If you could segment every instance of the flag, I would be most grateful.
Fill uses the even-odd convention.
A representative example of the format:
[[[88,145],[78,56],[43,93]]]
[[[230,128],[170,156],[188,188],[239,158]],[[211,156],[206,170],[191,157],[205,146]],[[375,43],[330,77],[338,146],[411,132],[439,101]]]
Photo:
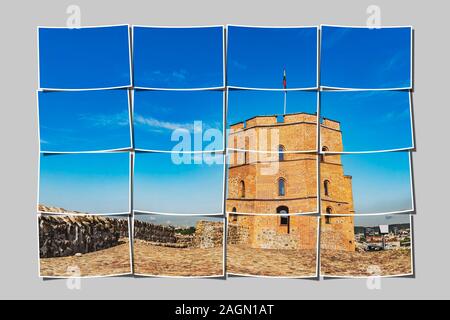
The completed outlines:
[[[286,89],[287,87],[286,72],[285,68],[283,71],[283,88]]]

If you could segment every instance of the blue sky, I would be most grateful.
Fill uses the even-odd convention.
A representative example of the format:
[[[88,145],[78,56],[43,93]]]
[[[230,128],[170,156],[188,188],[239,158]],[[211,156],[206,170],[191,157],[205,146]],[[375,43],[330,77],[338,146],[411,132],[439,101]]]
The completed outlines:
[[[410,93],[406,91],[353,91],[337,92],[321,92],[321,117],[332,119],[340,122],[343,138],[344,151],[348,152],[369,151],[377,151],[412,147],[411,119],[410,104],[409,97]]]
[[[101,90],[99,91],[55,92],[38,92],[39,102],[39,118],[41,151],[67,152],[82,151],[97,151],[131,147],[130,135],[129,102],[127,90]]]
[[[283,88],[283,69],[286,68],[287,78],[287,88],[309,88],[317,86],[317,27],[305,28],[264,28],[238,27],[228,26],[228,65],[228,85],[235,86],[258,88]]]
[[[129,212],[129,153],[96,153],[93,154],[40,155],[40,176],[39,203],[48,206],[53,206],[86,213],[108,213]]]
[[[220,138],[217,142],[217,150],[223,149],[223,114],[224,104],[222,91],[147,91],[135,90],[134,107],[134,119],[135,145],[137,149],[156,150],[162,150],[169,151],[180,142],[175,136],[172,142],[172,133],[177,129],[185,131],[190,137],[191,147],[187,151],[201,150],[212,142],[205,139],[199,143],[194,145],[194,139],[197,137],[202,138],[208,129],[216,129],[220,130]],[[194,124],[194,121],[201,121],[201,127]],[[196,133],[194,138],[194,130]]]
[[[223,27],[184,28],[133,27],[134,53],[134,83],[136,87],[159,88],[191,88],[220,87],[224,86],[223,79]]]
[[[147,211],[163,213],[192,214],[209,214],[220,213],[222,209],[223,195],[223,164],[215,164],[209,165],[203,162],[202,164],[176,164],[172,161],[171,154],[163,153],[136,153],[134,173],[134,209],[140,211]],[[190,155],[184,155],[187,157],[193,157]]]
[[[143,214],[136,214],[134,219],[143,222],[147,222],[155,224],[164,225],[181,226],[179,227],[190,226],[196,226],[198,221],[205,221],[222,222],[224,218],[206,217],[195,217],[183,216],[165,215]]]
[[[381,225],[403,224],[410,223],[410,215],[406,214],[393,214],[389,215],[369,216],[356,216],[354,219],[354,226],[373,227],[377,227]]]
[[[322,26],[321,60],[321,86],[345,88],[377,89],[390,88],[409,88],[411,84],[411,28],[407,27],[374,29],[362,28],[334,27]]]
[[[228,126],[251,118],[258,115],[282,115],[284,111],[284,92],[280,91],[240,90],[229,90],[228,101],[228,105],[227,122]],[[286,113],[304,112],[313,114],[317,112],[317,93],[313,91],[288,91],[286,98]]]
[[[408,210],[412,209],[412,200],[410,176],[410,164],[408,152],[390,152],[386,153],[360,154],[349,154],[341,155],[341,159],[345,174],[352,176],[354,206],[355,214],[374,213],[382,213],[395,211]]]
[[[60,28],[39,28],[39,56],[40,88],[68,89],[84,89],[118,87],[129,86],[131,82],[130,67],[129,32],[128,26],[115,26],[111,27],[101,27],[74,29]]]

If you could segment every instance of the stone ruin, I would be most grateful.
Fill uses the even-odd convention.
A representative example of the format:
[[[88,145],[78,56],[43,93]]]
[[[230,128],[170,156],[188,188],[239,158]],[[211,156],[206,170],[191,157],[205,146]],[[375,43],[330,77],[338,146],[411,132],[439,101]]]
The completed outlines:
[[[136,220],[134,222],[134,238],[154,243],[176,243],[177,239],[175,233],[175,228],[171,226],[159,225],[154,224],[147,222]]]
[[[153,245],[157,245],[169,247],[184,248],[196,247],[201,248],[211,248],[218,247],[223,245],[223,229],[224,225],[223,222],[199,221],[196,226],[194,235],[185,235],[177,233],[175,227],[159,225],[141,221],[135,221],[134,226],[134,235],[135,239],[143,240],[148,242]]]
[[[117,219],[98,216],[69,216],[41,215],[39,218],[39,242],[40,258],[64,257],[88,253],[110,248],[120,244],[120,239],[128,238],[129,234],[128,218]]]
[[[119,245],[121,240],[129,239],[128,218],[110,218],[102,216],[84,215],[43,215],[39,215],[39,242],[40,258],[64,257],[88,253],[110,248]],[[196,232],[192,235],[185,235],[177,233],[174,227],[154,224],[135,220],[134,225],[134,237],[139,240],[143,240],[153,245],[181,248],[197,247],[202,248],[210,248],[223,246],[223,222],[199,221],[196,226]]]
[[[205,248],[211,248],[223,246],[224,236],[224,222],[199,221],[196,226],[196,230],[192,240],[192,244],[194,247]]]

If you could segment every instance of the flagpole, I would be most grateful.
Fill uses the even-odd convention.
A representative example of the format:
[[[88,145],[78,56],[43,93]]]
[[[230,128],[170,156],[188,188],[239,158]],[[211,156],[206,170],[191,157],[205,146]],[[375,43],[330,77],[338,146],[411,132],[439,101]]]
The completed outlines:
[[[287,87],[286,70],[286,68],[284,68],[283,71],[283,80],[284,96],[284,116],[286,113],[286,103]]]

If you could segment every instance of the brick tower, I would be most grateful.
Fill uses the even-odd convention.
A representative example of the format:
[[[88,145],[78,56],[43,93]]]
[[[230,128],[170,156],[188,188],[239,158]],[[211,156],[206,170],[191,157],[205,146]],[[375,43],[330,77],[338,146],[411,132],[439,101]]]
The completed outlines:
[[[352,186],[352,177],[344,174],[344,168],[339,154],[325,154],[320,157],[321,191],[321,207],[322,213],[330,214],[321,219],[321,248],[324,249],[355,251],[354,228],[354,220],[353,216],[344,216],[334,217],[331,215],[342,214],[353,215],[354,213]],[[320,126],[321,134],[321,150],[325,152],[329,150],[334,150],[339,152],[343,151],[342,133],[339,122],[328,119],[323,119]]]
[[[228,146],[237,150],[229,152],[228,191],[226,206],[227,212],[266,214],[262,216],[242,215],[230,215],[230,227],[240,229],[247,239],[247,243],[256,248],[289,249],[315,249],[317,245],[317,218],[312,216],[282,216],[287,213],[316,213],[318,209],[317,193],[318,185],[317,177],[319,157],[313,153],[316,149],[317,135],[317,118],[316,114],[297,113],[281,116],[258,116],[231,126],[228,138]],[[333,214],[346,213],[353,213],[351,177],[345,176],[338,155],[327,155],[321,158],[321,174],[322,210]],[[322,230],[325,234],[325,247],[346,250],[354,250],[353,217],[330,217],[322,220]],[[324,120],[321,126],[322,141],[330,146],[342,146],[342,138],[338,121]],[[311,153],[281,153],[284,151],[311,151]],[[243,149],[257,151],[242,151]]]

